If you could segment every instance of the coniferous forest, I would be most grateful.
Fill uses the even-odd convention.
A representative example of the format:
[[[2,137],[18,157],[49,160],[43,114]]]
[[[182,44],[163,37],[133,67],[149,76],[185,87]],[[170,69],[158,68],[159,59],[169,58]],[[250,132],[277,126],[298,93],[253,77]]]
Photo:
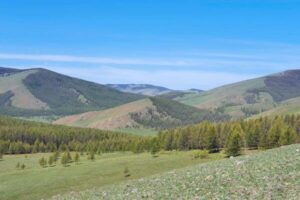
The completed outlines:
[[[237,145],[241,148],[258,149],[267,149],[300,142],[300,115],[285,115],[287,116],[266,117],[248,120],[242,120],[219,123],[204,122],[197,125],[186,126],[186,127],[163,131],[159,135],[159,140],[164,150],[179,150],[202,149],[206,149],[213,153],[223,148],[229,148],[232,143]]]
[[[152,141],[147,138],[109,131],[104,131],[95,129],[79,128],[70,127],[46,124],[42,123],[25,121],[6,117],[0,117],[0,149],[1,153],[8,154],[33,153],[40,152],[46,152],[63,151],[67,150],[72,151],[87,151],[100,152],[123,151],[142,151],[147,150],[147,142]],[[142,148],[144,149],[137,149]]]
[[[1,154],[14,154],[63,151],[94,152],[131,151],[137,153],[145,151],[170,150],[180,150],[205,149],[212,153],[224,149],[228,155],[238,155],[241,148],[256,149],[267,149],[300,142],[300,115],[285,115],[287,116],[268,117],[246,120],[241,120],[218,123],[212,123],[207,121],[194,125],[161,131],[157,137],[147,137],[137,136],[115,132],[92,129],[60,126],[28,121],[5,117],[0,117],[0,150]]]

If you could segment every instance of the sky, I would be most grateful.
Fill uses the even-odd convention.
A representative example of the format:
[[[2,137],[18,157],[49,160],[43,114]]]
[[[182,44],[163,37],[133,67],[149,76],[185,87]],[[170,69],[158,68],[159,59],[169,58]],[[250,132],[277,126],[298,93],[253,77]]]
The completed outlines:
[[[163,86],[173,89],[184,89],[195,88],[208,90],[226,84],[279,72],[284,70],[300,68],[300,1],[294,0],[183,0],[81,0],[12,0],[8,1],[0,1],[0,67],[31,68],[42,67],[72,76],[104,84],[109,83],[145,83]]]

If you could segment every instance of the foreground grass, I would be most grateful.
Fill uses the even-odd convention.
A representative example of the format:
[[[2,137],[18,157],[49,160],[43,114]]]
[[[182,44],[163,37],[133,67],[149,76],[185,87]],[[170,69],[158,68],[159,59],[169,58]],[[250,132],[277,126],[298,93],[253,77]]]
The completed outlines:
[[[123,153],[110,153],[97,156],[95,161],[87,160],[87,156],[82,156],[79,164],[71,163],[68,167],[64,167],[59,163],[55,166],[45,168],[41,168],[37,161],[42,157],[48,158],[50,154],[6,155],[0,163],[0,200],[15,200],[19,199],[26,200],[49,198],[56,194],[60,194],[72,191],[81,191],[95,187],[99,187],[111,184],[114,184],[131,179],[136,179],[155,174],[165,172],[171,170],[209,161],[222,159],[224,156],[221,154],[212,154],[206,159],[192,159],[193,151],[187,152],[161,152],[158,157],[154,158],[148,153],[136,154],[127,152]],[[24,170],[15,168],[18,162],[27,166]],[[124,177],[124,169],[128,166],[130,177]]]
[[[266,151],[261,153],[213,162],[177,170],[162,174],[142,179],[131,181],[114,186],[105,187],[98,189],[91,189],[79,193],[73,192],[64,196],[57,195],[52,199],[80,199],[84,200],[89,199],[175,199],[241,199],[281,199],[298,200],[300,196],[300,145],[298,144]]]

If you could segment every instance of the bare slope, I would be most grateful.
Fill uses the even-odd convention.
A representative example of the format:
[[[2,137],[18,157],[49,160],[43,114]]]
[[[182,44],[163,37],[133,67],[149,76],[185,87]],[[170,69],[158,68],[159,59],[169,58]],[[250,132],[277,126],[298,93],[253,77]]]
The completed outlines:
[[[73,126],[85,127],[103,129],[112,129],[132,127],[138,126],[138,124],[130,117],[130,113],[135,112],[145,112],[149,107],[149,109],[153,107],[152,102],[148,99],[143,99],[113,108],[100,111],[96,111],[88,112],[76,115],[67,116],[60,119],[54,122],[56,124],[61,124]]]
[[[0,77],[0,95],[6,94],[6,95],[10,94],[10,98],[7,98],[5,102],[1,102],[7,105],[9,104],[17,108],[32,109],[48,109],[48,104],[36,98],[27,88],[24,84],[23,82],[26,78],[28,76],[32,74],[34,74],[38,72],[38,70],[28,70],[26,71],[22,71],[18,73],[13,73],[12,75],[8,75]],[[6,70],[6,74],[10,73]]]
[[[86,127],[104,129],[129,129],[136,128],[159,129],[170,128],[190,124],[197,123],[204,120],[217,121],[226,119],[227,116],[222,115],[205,110],[200,109],[185,105],[172,100],[161,98],[154,98],[152,97],[130,103],[113,108],[101,111],[88,112],[76,115],[66,116],[54,122],[56,124],[61,124],[73,126]]]

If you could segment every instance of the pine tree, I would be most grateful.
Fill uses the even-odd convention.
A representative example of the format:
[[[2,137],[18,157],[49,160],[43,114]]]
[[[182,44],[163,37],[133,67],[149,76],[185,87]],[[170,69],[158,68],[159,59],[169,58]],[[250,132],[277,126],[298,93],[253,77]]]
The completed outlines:
[[[68,162],[72,162],[72,157],[69,151],[67,151],[66,156],[67,156],[67,160]]]
[[[282,130],[286,128],[285,127],[282,121],[281,122],[281,118],[276,118],[278,119],[274,120],[271,128],[268,132],[267,134],[267,138],[268,148],[272,148],[277,147],[280,145],[279,142],[280,137],[282,133]]]
[[[39,163],[41,167],[45,168],[47,164],[47,162],[45,158],[43,156],[40,160],[39,158]]]
[[[256,126],[251,126],[251,127],[246,134],[246,139],[247,147],[251,149],[257,148],[259,144],[259,137],[260,137],[259,133],[259,129],[258,125],[254,125]]]
[[[228,137],[225,146],[225,152],[227,156],[236,156],[240,155],[240,153],[242,145],[242,139],[238,131],[237,130],[233,130]]]
[[[281,145],[287,145],[291,144],[296,143],[297,138],[297,134],[296,133],[293,129],[289,127],[290,128],[287,128],[284,132],[283,130],[280,136],[279,143]]]
[[[95,159],[95,153],[93,151],[89,153],[88,159],[92,161],[96,160]]]
[[[181,133],[179,133],[177,141],[177,145],[180,150],[188,150],[189,145],[188,144],[189,139],[188,138],[188,134],[185,130],[184,128],[182,131],[181,129]]]
[[[216,131],[214,126],[210,126],[212,127],[209,127],[206,137],[205,144],[205,149],[206,149],[211,153],[220,151],[219,150],[217,140],[217,138]]]
[[[38,139],[36,139],[33,147],[33,153],[35,153],[39,152],[40,148],[40,140]]]
[[[258,147],[261,149],[266,149],[268,147],[267,134],[263,132],[261,132],[259,136],[259,140]]]
[[[55,152],[54,152],[52,156],[53,156],[53,160],[55,164],[58,160],[60,155],[60,153],[61,152],[57,151]]]
[[[160,148],[159,142],[157,138],[154,138],[151,143],[151,155],[152,153],[153,157],[156,157],[156,154],[159,152]]]
[[[75,163],[77,164],[79,162],[80,158],[80,156],[78,152],[76,152],[74,159]]]
[[[20,167],[23,171],[24,170],[26,166],[25,166],[24,162]]]
[[[48,160],[49,167],[50,166],[52,166],[54,162],[54,158],[53,155],[51,155]]]
[[[168,151],[171,150],[172,150],[173,136],[173,134],[167,134],[165,140],[165,144],[164,149]]]
[[[64,153],[61,158],[61,164],[66,167],[68,163],[68,157],[66,153]]]

